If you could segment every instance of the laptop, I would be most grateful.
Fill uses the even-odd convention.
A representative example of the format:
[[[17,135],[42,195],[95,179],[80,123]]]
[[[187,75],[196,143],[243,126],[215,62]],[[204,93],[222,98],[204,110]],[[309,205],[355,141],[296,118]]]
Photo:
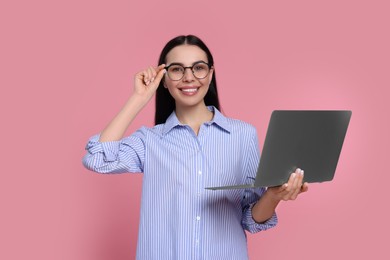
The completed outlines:
[[[304,169],[304,182],[310,183],[331,181],[334,177],[337,165],[352,113],[350,110],[274,110],[270,119],[266,136],[261,155],[256,177],[254,183],[231,186],[211,187],[205,188],[210,190],[233,189],[242,189],[279,186],[287,182],[291,174],[298,168]]]

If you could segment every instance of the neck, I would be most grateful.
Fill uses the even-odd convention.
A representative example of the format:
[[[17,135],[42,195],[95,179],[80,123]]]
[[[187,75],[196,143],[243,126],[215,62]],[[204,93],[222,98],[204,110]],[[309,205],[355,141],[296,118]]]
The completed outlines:
[[[213,117],[213,112],[209,111],[208,109],[204,103],[197,106],[189,107],[176,106],[176,110],[175,110],[177,118],[182,124],[186,124],[190,126],[194,131],[197,135],[198,133],[201,125],[206,122],[211,121]]]

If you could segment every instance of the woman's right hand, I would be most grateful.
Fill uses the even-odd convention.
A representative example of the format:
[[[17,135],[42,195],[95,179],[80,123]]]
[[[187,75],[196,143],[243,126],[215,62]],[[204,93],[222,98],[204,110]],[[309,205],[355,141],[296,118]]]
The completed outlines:
[[[150,67],[136,74],[134,80],[134,89],[133,93],[127,101],[123,108],[119,112],[111,121],[101,133],[99,140],[100,142],[113,141],[117,141],[121,139],[125,133],[128,127],[136,116],[149,101],[154,95],[165,72],[165,63],[157,67]]]
[[[165,64],[163,64],[156,67],[150,67],[140,72],[135,75],[134,86],[134,94],[136,94],[145,98],[149,100],[154,94],[156,91],[165,72],[166,72],[165,68]]]

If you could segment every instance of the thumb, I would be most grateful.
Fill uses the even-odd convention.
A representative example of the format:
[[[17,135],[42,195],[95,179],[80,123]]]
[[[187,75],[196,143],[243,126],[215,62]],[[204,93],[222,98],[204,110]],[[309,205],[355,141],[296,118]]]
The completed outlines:
[[[287,189],[288,186],[288,183],[284,183],[284,184],[278,187],[277,186],[277,191],[275,192],[279,194],[283,192]]]
[[[164,70],[165,64],[164,66],[160,65],[159,68],[161,67],[161,68],[157,74],[156,78],[155,76],[155,81],[159,82],[158,83],[159,85],[159,83],[166,72],[165,68]]]
[[[163,77],[166,70],[164,69],[165,65],[164,64],[157,67],[156,70],[158,70],[157,75],[153,78],[152,79],[150,83],[150,87],[153,89],[157,89],[159,85],[162,78]],[[148,83],[147,85],[149,85]]]

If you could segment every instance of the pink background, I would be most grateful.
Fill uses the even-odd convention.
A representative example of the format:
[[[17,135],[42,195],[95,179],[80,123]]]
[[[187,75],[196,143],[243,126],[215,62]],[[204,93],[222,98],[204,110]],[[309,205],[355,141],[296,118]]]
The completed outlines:
[[[280,223],[275,229],[248,237],[250,259],[388,259],[389,210],[387,201],[389,186],[389,103],[390,72],[389,1],[355,1],[340,0],[314,1],[216,1],[199,0],[192,2],[173,0],[160,1],[88,0],[38,1],[10,1],[0,3],[0,44],[1,126],[0,259],[57,259],[90,260],[134,259],[139,217],[141,174],[105,176],[86,171],[81,164],[85,143],[90,136],[100,131],[120,108],[132,91],[133,74],[145,67],[156,64],[160,50],[169,39],[180,34],[197,34],[208,44],[214,54],[221,102],[226,115],[248,121],[256,126],[262,144],[271,111],[275,109],[351,109],[353,113],[334,181],[329,183],[311,185],[309,193],[303,195],[295,202],[282,203],[278,208]],[[152,125],[154,105],[150,103],[136,120],[129,133],[142,125]]]

